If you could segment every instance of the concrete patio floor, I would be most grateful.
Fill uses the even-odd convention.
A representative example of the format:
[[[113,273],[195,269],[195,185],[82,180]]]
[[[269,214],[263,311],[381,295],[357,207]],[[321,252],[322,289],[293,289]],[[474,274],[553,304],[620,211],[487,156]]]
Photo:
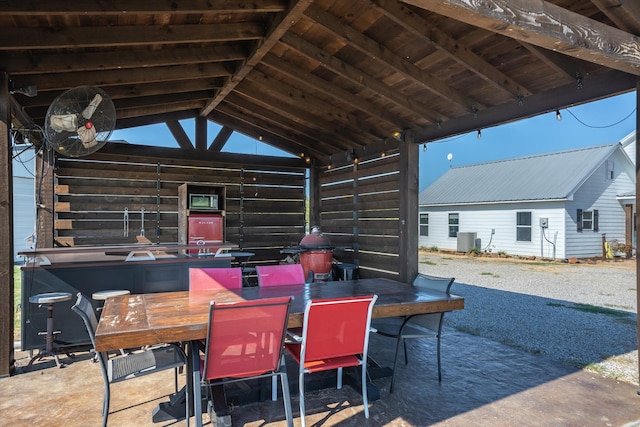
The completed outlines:
[[[484,338],[446,329],[442,341],[443,379],[441,385],[437,381],[434,340],[425,340],[410,344],[410,364],[399,368],[395,393],[389,395],[390,378],[375,379],[374,383],[380,390],[380,399],[370,402],[370,419],[364,419],[361,395],[350,386],[338,391],[332,388],[306,394],[307,424],[313,426],[612,426],[640,426],[640,398],[637,385],[613,380],[554,361],[544,356],[531,354]],[[68,366],[59,370],[50,358],[34,364],[31,371],[0,379],[0,424],[10,426],[100,426],[103,385],[98,365],[91,362],[89,353],[79,353],[75,359],[61,358]],[[112,385],[110,426],[152,426],[185,425],[185,421],[152,423],[151,416],[153,408],[160,402],[166,401],[173,390],[173,373],[168,371]],[[283,407],[280,400],[236,406],[232,411],[232,426],[285,426]],[[392,359],[393,345],[391,340],[373,334],[369,353],[380,364],[389,366]],[[291,390],[295,425],[300,425],[297,392],[296,385]],[[26,352],[16,352],[17,367],[25,366],[30,361]],[[211,425],[208,415],[204,414],[205,425]],[[296,378],[295,373],[290,370],[290,378]]]

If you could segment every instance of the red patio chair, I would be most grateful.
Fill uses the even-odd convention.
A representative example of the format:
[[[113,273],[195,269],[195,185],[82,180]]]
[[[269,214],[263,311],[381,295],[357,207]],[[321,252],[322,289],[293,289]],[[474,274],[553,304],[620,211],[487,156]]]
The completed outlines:
[[[189,268],[189,291],[219,290],[220,289],[237,289],[242,288],[242,269],[239,267],[232,267],[230,268]]]
[[[208,387],[250,379],[272,377],[275,384],[280,376],[287,426],[293,426],[288,380],[283,351],[283,347],[291,297],[279,297],[228,303],[210,303],[210,312],[202,373],[202,383]],[[277,390],[273,389],[272,400],[277,400]],[[210,399],[213,393],[208,393]]]
[[[366,366],[372,309],[378,295],[367,296],[312,300],[308,302],[305,308],[303,326],[300,335],[289,333],[294,342],[285,342],[285,347],[288,351],[299,364],[299,394],[301,425],[305,427],[304,388],[304,374],[337,369],[337,389],[342,388],[342,368],[360,366],[362,370],[361,383],[365,417],[369,419],[367,388]]]
[[[259,287],[286,285],[299,285],[305,283],[305,277],[303,268],[301,264],[280,264],[278,265],[270,265],[256,266],[256,270],[258,278],[258,283]]]

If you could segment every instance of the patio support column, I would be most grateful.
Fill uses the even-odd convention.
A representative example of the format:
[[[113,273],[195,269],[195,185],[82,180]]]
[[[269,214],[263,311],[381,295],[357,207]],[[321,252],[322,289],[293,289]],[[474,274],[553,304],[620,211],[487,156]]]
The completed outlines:
[[[307,169],[309,176],[308,185],[309,205],[307,214],[308,214],[309,228],[315,225],[322,227],[321,221],[320,190],[320,167],[316,166],[315,161],[311,167]]]
[[[14,297],[13,262],[14,255],[13,234],[13,188],[12,155],[10,132],[11,115],[10,98],[8,87],[9,76],[5,73],[0,73],[0,243],[0,294],[0,377],[5,377],[13,373],[14,367],[13,333],[14,313],[13,301]]]
[[[640,129],[640,112],[637,107],[640,107],[640,79],[636,79],[636,147],[638,146],[638,134],[637,129]],[[636,173],[636,207],[637,205],[637,196],[640,192],[640,154],[638,149],[636,148],[636,157],[635,161]],[[640,281],[640,265],[638,262],[636,253],[636,283],[637,305],[636,311],[638,315],[640,312],[640,292],[638,292]],[[640,234],[640,228],[637,223],[638,219],[636,217],[636,242],[640,242],[639,238]],[[640,341],[640,316],[637,316],[637,334]],[[639,357],[638,366],[638,371],[640,374],[640,359]],[[637,393],[640,394],[640,389]]]
[[[44,140],[42,145],[36,156],[36,175],[35,180],[36,218],[36,248],[54,248],[54,177],[55,155],[53,151]]]
[[[405,282],[411,282],[418,271],[418,204],[419,182],[419,145],[414,143],[413,134],[405,130],[404,143],[400,143],[399,178],[399,198],[400,202],[399,211],[399,280]]]

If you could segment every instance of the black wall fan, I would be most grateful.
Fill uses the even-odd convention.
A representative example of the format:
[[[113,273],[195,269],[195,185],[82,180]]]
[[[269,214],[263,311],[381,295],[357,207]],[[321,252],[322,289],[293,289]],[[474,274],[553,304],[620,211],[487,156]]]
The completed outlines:
[[[88,155],[100,149],[107,141],[115,127],[116,119],[116,113],[114,104],[108,96],[102,89],[91,86],[79,86],[66,91],[57,97],[49,107],[45,120],[45,139],[54,150],[63,155],[71,157],[80,157]]]

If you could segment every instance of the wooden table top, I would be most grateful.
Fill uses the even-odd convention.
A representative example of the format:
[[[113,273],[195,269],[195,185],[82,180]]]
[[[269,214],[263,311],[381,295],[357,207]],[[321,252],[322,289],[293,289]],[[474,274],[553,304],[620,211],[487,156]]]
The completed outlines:
[[[186,291],[126,295],[109,298],[104,305],[96,333],[96,351],[107,351],[170,342],[178,342],[205,339],[207,330],[210,300],[220,303],[292,295],[293,300],[291,305],[288,326],[295,327],[302,326],[305,303],[310,299],[329,298],[378,294],[378,299],[373,310],[373,317],[377,318],[416,314],[452,311],[464,308],[464,298],[457,296],[434,292],[425,292],[405,283],[380,278],[345,281],[322,282],[300,285],[269,287],[250,287],[237,290],[208,291],[193,293]]]

